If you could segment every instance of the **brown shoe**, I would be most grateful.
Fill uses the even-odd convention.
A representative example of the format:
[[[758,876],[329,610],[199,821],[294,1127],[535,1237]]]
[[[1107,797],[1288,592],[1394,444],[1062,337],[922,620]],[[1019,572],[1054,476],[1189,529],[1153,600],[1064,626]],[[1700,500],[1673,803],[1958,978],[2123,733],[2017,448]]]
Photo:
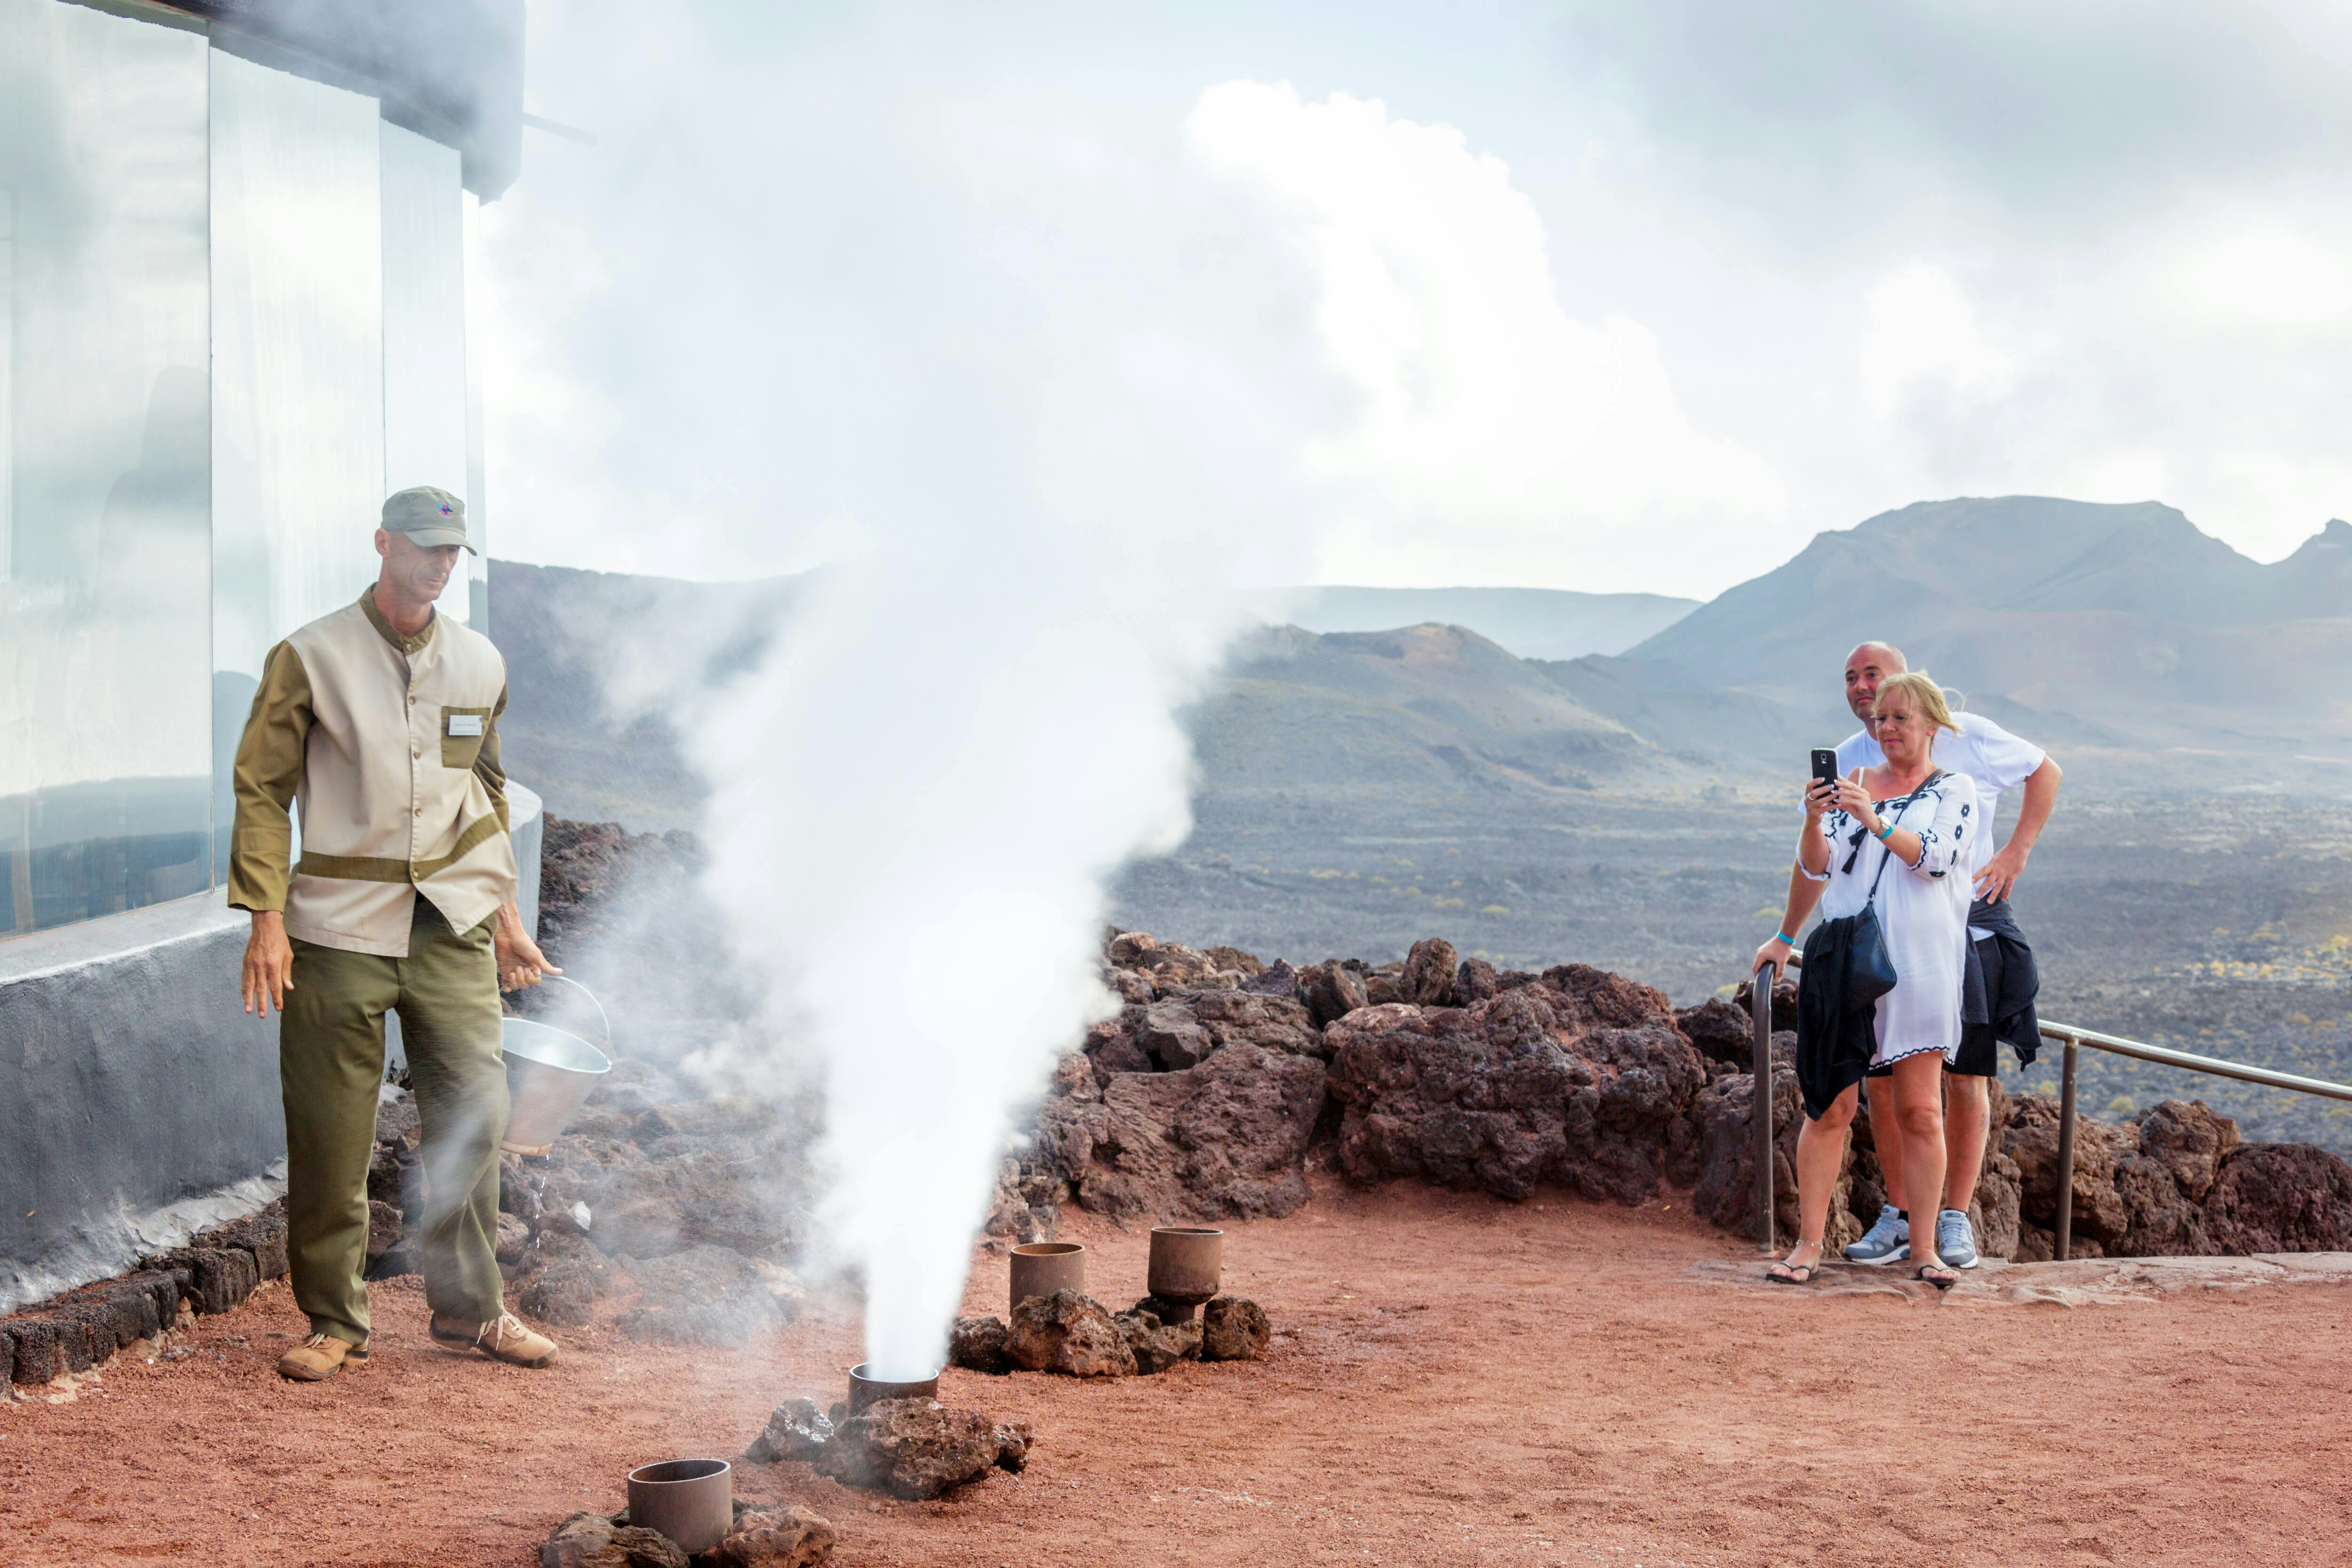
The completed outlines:
[[[330,1335],[315,1332],[280,1358],[276,1367],[281,1376],[293,1381],[317,1382],[331,1378],[345,1366],[365,1367],[369,1352]]]
[[[429,1328],[431,1339],[445,1346],[477,1349],[493,1359],[523,1367],[539,1368],[553,1363],[560,1349],[552,1340],[530,1331],[510,1313],[503,1313],[494,1322],[475,1323],[439,1314],[433,1315]]]

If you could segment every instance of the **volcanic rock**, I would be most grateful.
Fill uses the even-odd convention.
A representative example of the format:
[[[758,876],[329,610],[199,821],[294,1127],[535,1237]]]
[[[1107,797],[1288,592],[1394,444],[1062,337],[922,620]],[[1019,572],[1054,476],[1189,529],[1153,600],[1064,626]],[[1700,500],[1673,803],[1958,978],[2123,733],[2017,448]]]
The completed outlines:
[[[612,1289],[618,1280],[618,1268],[578,1232],[568,1226],[551,1226],[541,1230],[516,1266],[516,1279],[521,1285],[513,1299],[518,1310],[551,1325],[576,1326],[591,1321],[593,1301]]]
[[[1784,975],[1775,980],[1771,994],[1771,1028],[1773,1032],[1793,1031],[1798,1027],[1799,985],[1795,980]],[[1752,1017],[1753,999],[1753,984],[1751,981],[1742,981],[1738,984],[1728,1005],[1744,1017]]]
[[[21,1384],[37,1384],[48,1383],[67,1371],[66,1357],[58,1324],[47,1319],[30,1316],[9,1319],[4,1326],[13,1349],[12,1381]]]
[[[1451,943],[1440,938],[1425,938],[1412,944],[1398,984],[1404,1001],[1424,1006],[1454,1005],[1458,954]]]
[[[1270,1345],[1271,1331],[1268,1317],[1254,1300],[1228,1295],[1213,1299],[1202,1310],[1200,1358],[1209,1361],[1255,1361],[1263,1358]]]
[[[495,1240],[495,1256],[501,1264],[515,1264],[520,1261],[532,1238],[530,1226],[515,1215],[502,1211],[498,1215]]]
[[[1454,977],[1454,1004],[1465,1007],[1491,999],[1502,990],[1496,967],[1486,960],[1473,958],[1462,961]]]
[[[1011,1472],[1018,1473],[1025,1468],[1026,1458],[1035,1441],[1030,1423],[1016,1421],[999,1425],[995,1428],[998,1449],[996,1463],[998,1467]]]
[[[2203,1204],[2219,1174],[2222,1161],[2241,1140],[2234,1121],[2213,1110],[2201,1100],[2187,1102],[2167,1100],[2130,1119],[2137,1127],[2141,1155],[2162,1164],[2184,1197],[2192,1204]]]
[[[1177,1070],[1195,1066],[1215,1048],[1207,1031],[1199,1025],[1191,1008],[1178,1002],[1166,1002],[1143,1008],[1132,1029],[1133,1039],[1156,1067],[1165,1070]]]
[[[1013,1364],[1007,1353],[1008,1325],[1000,1318],[990,1316],[956,1318],[950,1331],[947,1364],[990,1374],[1003,1374],[1013,1371]]]
[[[1203,955],[1218,972],[1231,972],[1238,974],[1245,980],[1255,978],[1265,973],[1266,965],[1255,955],[1228,945],[1217,945],[1207,948]]]
[[[1114,936],[1108,946],[1107,954],[1109,963],[1116,967],[1133,970],[1144,968],[1149,957],[1160,948],[1156,938],[1145,932],[1129,932]]]
[[[1201,1359],[1203,1330],[1200,1322],[1190,1321],[1166,1322],[1156,1313],[1139,1305],[1114,1319],[1125,1337],[1139,1374],[1156,1374],[1183,1360]]]
[[[838,1535],[829,1522],[810,1510],[798,1504],[784,1503],[740,1509],[731,1531],[708,1556],[718,1568],[810,1568],[829,1560]]]
[[[877,1488],[902,1499],[926,1500],[982,1477],[998,1463],[1001,1446],[996,1426],[981,1413],[946,1408],[933,1399],[879,1400],[844,1421],[817,1460],[819,1469],[847,1485]]]
[[[1699,1096],[1696,1115],[1700,1126],[1701,1172],[1693,1190],[1693,1205],[1699,1214],[1723,1230],[1752,1236],[1757,1228],[1754,1110],[1755,1079],[1752,1074],[1729,1074],[1712,1082]],[[1795,1236],[1799,1226],[1798,1195],[1794,1163],[1795,1142],[1803,1114],[1794,1068],[1776,1065],[1771,1083],[1774,1137],[1773,1180],[1775,1226],[1780,1233]],[[1840,1184],[1851,1183],[1850,1173]]]
[[[1521,1199],[1542,1183],[1569,1187],[1586,1195],[1636,1203],[1654,1192],[1670,1160],[1681,1149],[1696,1164],[1696,1136],[1687,1121],[1706,1074],[1695,1050],[1675,1027],[1662,994],[1597,972],[1573,967],[1549,973],[1543,984],[1508,990],[1465,1011],[1386,1004],[1357,1010],[1326,1028],[1334,1045],[1330,1093],[1345,1106],[1339,1136],[1339,1167],[1359,1184],[1415,1174],[1438,1184]]]
[[[259,1281],[257,1267],[251,1254],[241,1249],[194,1247],[171,1249],[142,1259],[142,1268],[184,1274],[183,1290],[197,1312],[214,1314],[229,1311],[247,1299]],[[371,1209],[372,1233],[375,1219]]]
[[[2242,1143],[2229,1151],[2202,1207],[2213,1250],[2232,1255],[2291,1251],[2352,1250],[2352,1166],[2336,1155],[2306,1144]]]
[[[2202,1211],[2183,1195],[2168,1164],[2141,1152],[2122,1157],[2115,1172],[2115,1188],[2127,1216],[2126,1226],[2116,1244],[2119,1256],[2143,1257],[2201,1255],[2211,1251]]]
[[[1332,961],[1300,971],[1296,995],[1308,1010],[1312,1025],[1319,1029],[1369,1003],[1361,979],[1338,961]]]
[[[1304,1204],[1308,1194],[1301,1161],[1325,1099],[1325,1069],[1315,1058],[1237,1044],[1216,1052],[1197,1067],[1168,1073],[1112,1075],[1096,1103],[1071,1097],[1049,1099],[1040,1114],[1033,1154],[1040,1175],[1068,1182],[1083,1207],[1114,1216],[1182,1215],[1203,1218],[1285,1216]]]
[[[765,1426],[748,1449],[748,1457],[754,1462],[765,1464],[785,1459],[813,1460],[834,1435],[830,1418],[809,1398],[798,1397],[783,1402],[774,1409]]]
[[[615,1525],[609,1517],[583,1511],[565,1519],[541,1545],[539,1558],[541,1568],[689,1568],[688,1555],[667,1538],[648,1528]]]
[[[2013,1257],[2021,1237],[2020,1171],[2015,1162],[1998,1148],[1988,1145],[1969,1213],[1980,1256],[2006,1259]],[[1877,1211],[1874,1205],[1864,1210],[1857,1206],[1856,1215],[1865,1212],[1874,1219]]]
[[[415,1247],[404,1245],[405,1228],[401,1211],[389,1204],[377,1201],[369,1202],[369,1230],[365,1246],[366,1275],[371,1279],[415,1272]]]
[[[1298,973],[1286,960],[1277,959],[1273,964],[1265,966],[1244,982],[1242,990],[1249,994],[1286,997],[1293,996],[1297,987]]]
[[[2105,1243],[2109,1256],[2129,1229],[2131,1215],[2116,1185],[2118,1163],[2138,1152],[2135,1129],[2112,1127],[2078,1117],[2074,1142],[2071,1207],[2071,1234]],[[1997,1132],[1998,1146],[2019,1165],[2021,1217],[2047,1229],[2054,1226],[2058,1186],[2059,1101],[2048,1096],[2024,1095],[2012,1100],[2007,1125]]]
[[[286,1200],[282,1197],[243,1218],[200,1232],[193,1240],[192,1246],[242,1250],[252,1254],[260,1281],[282,1278],[289,1273]]]
[[[1747,1069],[1753,1073],[1753,1020],[1748,1013],[1717,997],[1708,999],[1696,1006],[1675,1011],[1676,1026],[1707,1060],[1727,1070]]]
[[[1184,1003],[1196,1021],[1208,1032],[1213,1049],[1244,1043],[1318,1058],[1328,1056],[1328,1049],[1305,1005],[1290,998],[1240,991],[1198,993]]]
[[[401,1150],[413,1151],[419,1147],[421,1141],[421,1115],[412,1091],[401,1090],[395,1099],[380,1101],[376,1114],[374,1140],[377,1144]]]
[[[755,1256],[774,1257],[789,1253],[798,1236],[799,1190],[772,1152],[777,1142],[678,1129],[676,1106],[645,1111],[633,1131],[646,1134],[654,1148],[597,1136],[559,1139],[551,1152],[545,1192],[547,1208],[560,1215],[583,1204],[593,1215],[592,1238],[607,1254],[651,1258],[702,1243]]]
[[[583,1105],[583,1110],[609,1110],[632,1118],[651,1110],[689,1099],[688,1091],[658,1066],[637,1058],[614,1060]]]
[[[1158,1070],[1158,1065],[1132,1034],[1117,1020],[1106,1020],[1090,1027],[1083,1051],[1098,1083],[1107,1083],[1112,1074],[1119,1072],[1147,1072]]]
[[[1137,1360],[1121,1326],[1095,1299],[1065,1289],[1049,1297],[1027,1299],[1013,1309],[1005,1344],[1006,1354],[1018,1367],[1034,1372],[1056,1372],[1082,1377],[1131,1375],[1137,1371]]]
[[[678,1253],[630,1264],[626,1271],[641,1290],[639,1303],[615,1319],[615,1327],[630,1337],[655,1343],[744,1347],[755,1333],[782,1327],[787,1317],[751,1259],[721,1247],[699,1244]]]

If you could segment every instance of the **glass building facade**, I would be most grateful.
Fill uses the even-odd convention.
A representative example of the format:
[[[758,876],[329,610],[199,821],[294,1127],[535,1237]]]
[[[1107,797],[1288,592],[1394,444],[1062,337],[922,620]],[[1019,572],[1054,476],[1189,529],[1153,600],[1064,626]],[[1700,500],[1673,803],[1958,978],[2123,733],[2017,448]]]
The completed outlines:
[[[465,496],[478,550],[485,510],[466,331],[467,241],[477,213],[457,146],[398,122],[363,78],[184,10],[70,0],[0,0],[0,939],[207,892],[226,878],[230,763],[268,647],[296,626],[352,601],[374,578],[373,522],[388,491],[426,482]],[[480,626],[487,611],[486,557],[472,555],[440,611]]]

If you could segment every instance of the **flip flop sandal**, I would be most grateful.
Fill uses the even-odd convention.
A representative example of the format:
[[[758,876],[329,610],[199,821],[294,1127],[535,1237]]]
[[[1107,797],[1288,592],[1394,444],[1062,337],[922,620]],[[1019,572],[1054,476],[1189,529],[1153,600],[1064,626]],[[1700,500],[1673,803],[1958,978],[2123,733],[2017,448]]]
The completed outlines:
[[[1765,1278],[1767,1282],[1794,1286],[1809,1285],[1817,1279],[1821,1267],[1820,1263],[1790,1265],[1783,1261],[1769,1266]]]
[[[1928,1282],[1939,1290],[1947,1290],[1958,1282],[1959,1277],[1957,1271],[1938,1265],[1924,1265],[1912,1275],[1915,1279]]]

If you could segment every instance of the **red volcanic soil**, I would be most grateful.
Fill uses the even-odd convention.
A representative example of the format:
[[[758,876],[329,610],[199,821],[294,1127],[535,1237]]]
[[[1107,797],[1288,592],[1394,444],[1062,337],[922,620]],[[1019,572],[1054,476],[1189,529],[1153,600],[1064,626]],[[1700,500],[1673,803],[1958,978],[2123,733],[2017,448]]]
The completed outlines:
[[[837,1524],[843,1564],[1538,1564],[2302,1563],[2352,1562],[2352,1295],[2318,1284],[2182,1293],[2149,1302],[2062,1309],[1728,1289],[1690,1278],[1692,1264],[1748,1255],[1675,1206],[1626,1210],[1547,1199],[1516,1206],[1402,1185],[1366,1195],[1327,1182],[1299,1215],[1229,1230],[1227,1287],[1265,1305],[1277,1331],[1269,1360],[1100,1383],[950,1372],[944,1398],[1036,1426],[1031,1466],[928,1505],[853,1494],[798,1466],[738,1467],[738,1496],[801,1500]],[[823,1307],[751,1352],[655,1351],[598,1326],[567,1334],[562,1363],[542,1373],[498,1366],[430,1348],[415,1282],[376,1287],[374,1363],[320,1386],[281,1383],[270,1364],[302,1325],[281,1282],[186,1336],[196,1354],[173,1364],[120,1358],[69,1402],[0,1407],[0,1563],[526,1566],[552,1525],[577,1508],[617,1509],[626,1468],[663,1457],[740,1454],[779,1398],[806,1393],[830,1403],[857,1350],[854,1313]],[[1092,1290],[1115,1308],[1143,1293],[1146,1237],[1076,1216],[1068,1231],[1092,1247]],[[1003,1261],[979,1257],[967,1310],[1003,1312]]]

